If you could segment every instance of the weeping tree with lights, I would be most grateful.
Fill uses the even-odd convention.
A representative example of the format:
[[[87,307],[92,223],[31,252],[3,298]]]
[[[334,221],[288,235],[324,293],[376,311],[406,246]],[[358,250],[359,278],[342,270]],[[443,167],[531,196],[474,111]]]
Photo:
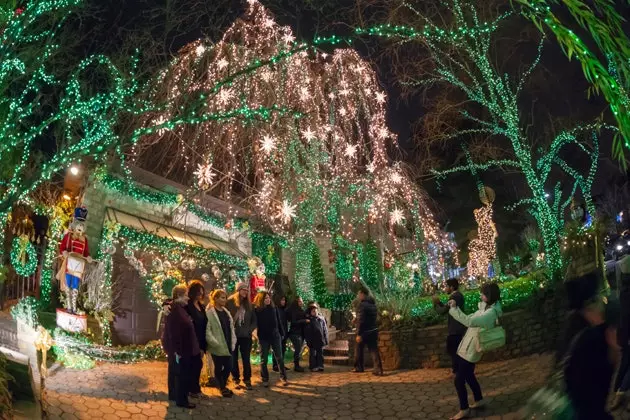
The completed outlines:
[[[519,97],[527,78],[539,62],[542,46],[541,42],[536,57],[532,64],[520,77],[518,81],[512,81],[492,64],[491,57],[492,36],[502,23],[511,13],[505,13],[491,21],[482,21],[474,5],[456,0],[448,1],[453,22],[450,27],[440,27],[427,19],[425,29],[417,31],[411,28],[387,25],[360,32],[376,35],[401,38],[406,41],[420,42],[429,50],[435,67],[432,79],[419,81],[412,79],[411,84],[419,87],[441,83],[461,90],[469,102],[476,105],[482,112],[477,114],[467,109],[461,110],[462,115],[477,127],[449,134],[446,138],[463,140],[472,136],[498,136],[507,141],[510,158],[480,162],[472,162],[442,171],[435,171],[439,179],[453,173],[480,171],[499,168],[514,170],[522,174],[531,193],[530,197],[521,200],[515,206],[524,205],[535,219],[542,236],[547,264],[555,279],[562,274],[563,263],[559,242],[562,232],[565,212],[578,189],[588,206],[592,209],[591,186],[597,168],[598,152],[598,130],[615,128],[598,124],[583,126],[558,134],[545,150],[533,148],[534,140],[526,135],[526,123],[519,109]],[[561,155],[561,150],[572,148],[584,155],[590,162],[588,171],[584,173],[568,164]],[[553,186],[553,200],[545,191],[545,186],[550,182],[551,168],[559,168],[570,181],[570,186],[563,191],[559,182]],[[591,140],[590,144],[581,141],[581,135],[590,134]]]
[[[247,122],[236,120],[223,125],[210,120],[197,125],[161,130],[139,142],[132,157],[139,166],[196,188],[199,193],[212,195],[254,210],[256,215],[275,232],[289,239],[297,254],[296,286],[305,299],[314,297],[310,280],[315,235],[338,236],[355,244],[368,237],[370,225],[378,226],[393,236],[398,225],[407,225],[414,233],[414,239],[420,247],[432,242],[441,246],[445,238],[434,220],[425,195],[406,175],[404,169],[388,160],[388,148],[396,149],[396,141],[385,122],[386,95],[379,86],[374,72],[353,49],[338,49],[328,54],[296,41],[290,28],[277,25],[266,9],[255,0],[250,0],[245,14],[230,27],[220,41],[212,46],[204,41],[197,41],[185,47],[157,81],[153,96],[169,104],[163,111],[150,115],[145,122],[152,123],[177,118],[182,107],[187,107],[191,93],[203,90],[237,73],[244,76],[232,81],[200,107],[200,111],[214,113],[245,103],[280,110],[263,122]],[[255,73],[246,71],[243,62],[271,62],[268,67]],[[333,37],[327,40],[334,44],[339,40]],[[315,47],[325,41],[318,38]]]

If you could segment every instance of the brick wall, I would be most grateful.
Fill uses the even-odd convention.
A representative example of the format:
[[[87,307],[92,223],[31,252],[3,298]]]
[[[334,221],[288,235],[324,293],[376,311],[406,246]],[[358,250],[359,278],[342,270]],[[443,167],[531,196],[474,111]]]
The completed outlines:
[[[555,350],[566,312],[564,302],[554,299],[549,299],[536,309],[526,310],[519,310],[507,313],[501,319],[501,323],[506,331],[506,346],[493,352],[485,354],[481,363],[502,360]],[[379,335],[379,349],[385,370],[446,367],[450,366],[450,358],[446,352],[445,344],[447,333],[447,325],[438,325],[430,327],[408,330],[382,331]],[[355,341],[350,339],[350,353],[353,360]],[[366,353],[366,361],[370,359]]]

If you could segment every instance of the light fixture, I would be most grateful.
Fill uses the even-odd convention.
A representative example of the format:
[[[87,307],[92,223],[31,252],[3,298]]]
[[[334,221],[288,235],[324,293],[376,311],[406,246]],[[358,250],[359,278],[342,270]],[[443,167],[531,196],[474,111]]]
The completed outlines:
[[[78,167],[79,166],[73,165],[70,168],[70,172],[73,176],[77,176],[80,172],[80,171]]]
[[[68,194],[64,194],[62,197],[64,200],[69,201],[71,200],[71,198]]]
[[[545,198],[549,198],[550,196],[550,194],[549,193],[545,193],[544,197],[545,195]]]
[[[621,245],[617,245],[616,248],[619,252],[620,251],[623,249],[623,246]]]

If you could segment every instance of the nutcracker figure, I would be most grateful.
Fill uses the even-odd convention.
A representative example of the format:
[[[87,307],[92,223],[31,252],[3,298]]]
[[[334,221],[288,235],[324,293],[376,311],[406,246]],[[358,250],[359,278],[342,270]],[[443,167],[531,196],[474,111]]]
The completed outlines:
[[[262,290],[265,290],[266,286],[265,266],[259,258],[255,257],[248,260],[248,264],[251,276],[249,285],[250,287],[250,298],[252,302],[253,302],[258,292]]]
[[[73,314],[77,313],[77,302],[79,286],[84,274],[87,262],[91,264],[92,260],[89,254],[88,242],[85,233],[85,222],[87,215],[87,209],[84,207],[75,209],[74,218],[69,230],[64,236],[60,245],[60,253],[64,259],[60,270],[57,276],[58,280],[65,286],[66,298],[66,310]]]

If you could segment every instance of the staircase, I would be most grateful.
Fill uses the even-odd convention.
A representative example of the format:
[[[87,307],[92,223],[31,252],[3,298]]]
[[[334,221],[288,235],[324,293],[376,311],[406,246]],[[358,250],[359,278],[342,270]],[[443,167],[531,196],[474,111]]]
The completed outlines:
[[[329,365],[338,365],[345,366],[349,365],[349,343],[346,334],[338,331],[333,325],[329,329],[329,345],[324,348],[324,362]]]

